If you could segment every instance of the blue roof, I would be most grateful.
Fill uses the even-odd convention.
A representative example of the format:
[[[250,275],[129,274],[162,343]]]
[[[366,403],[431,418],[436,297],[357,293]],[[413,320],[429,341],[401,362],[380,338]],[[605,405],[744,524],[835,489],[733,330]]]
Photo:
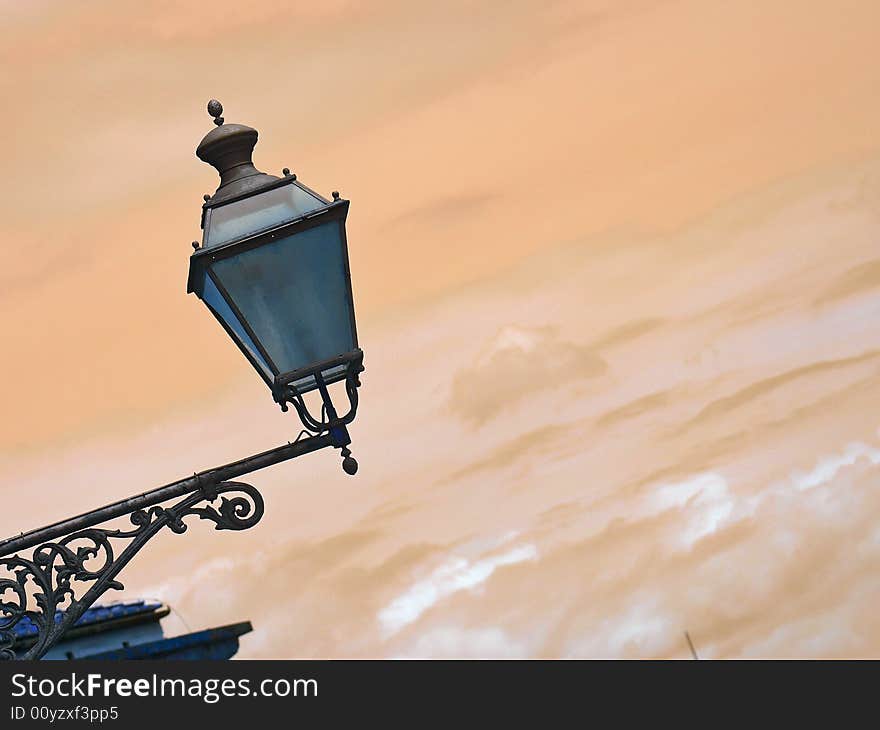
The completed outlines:
[[[237,653],[239,648],[239,637],[254,630],[250,622],[241,623],[195,632],[181,636],[82,656],[77,658],[93,660],[135,660],[158,659],[194,660],[228,660]]]
[[[163,603],[156,601],[137,600],[129,602],[117,602],[93,606],[85,611],[81,617],[74,623],[75,627],[97,624],[107,621],[152,612],[161,607]],[[38,627],[29,617],[25,616],[13,628],[14,635],[19,638],[29,637],[38,635]],[[66,612],[58,610],[55,614],[55,624],[60,623]]]

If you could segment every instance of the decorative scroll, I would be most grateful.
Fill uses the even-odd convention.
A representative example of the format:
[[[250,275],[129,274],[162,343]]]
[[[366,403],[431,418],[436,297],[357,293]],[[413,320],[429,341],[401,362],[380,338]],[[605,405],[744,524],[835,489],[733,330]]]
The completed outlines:
[[[119,573],[152,537],[166,527],[178,535],[188,530],[184,518],[195,516],[213,522],[216,530],[245,530],[257,524],[264,514],[264,500],[255,488],[245,483],[226,481],[200,488],[170,507],[156,506],[135,511],[128,516],[134,528],[128,530],[92,528],[77,531],[54,542],[48,542],[32,549],[29,558],[18,554],[0,557],[0,589],[0,659],[40,659],[99,597],[110,589],[121,590],[124,585],[115,579]],[[14,629],[25,617],[37,627],[37,635],[33,644],[21,651],[16,651]],[[78,599],[74,583],[90,585]]]

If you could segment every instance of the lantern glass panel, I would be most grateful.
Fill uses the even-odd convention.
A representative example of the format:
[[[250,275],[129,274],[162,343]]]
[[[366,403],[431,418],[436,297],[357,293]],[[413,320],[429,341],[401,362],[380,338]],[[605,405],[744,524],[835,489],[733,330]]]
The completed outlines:
[[[297,218],[327,205],[327,203],[293,183],[211,209],[204,242],[205,248],[210,248],[260,232]]]
[[[271,380],[273,376],[271,369],[238,318],[220,293],[210,276],[205,276],[202,294],[203,300],[215,314],[225,323],[239,343],[250,355],[257,364],[259,369],[267,379]]]
[[[356,346],[352,324],[353,308],[350,296],[342,224],[340,220],[332,220],[224,258],[213,263],[213,272],[280,373],[306,368],[352,351]]]

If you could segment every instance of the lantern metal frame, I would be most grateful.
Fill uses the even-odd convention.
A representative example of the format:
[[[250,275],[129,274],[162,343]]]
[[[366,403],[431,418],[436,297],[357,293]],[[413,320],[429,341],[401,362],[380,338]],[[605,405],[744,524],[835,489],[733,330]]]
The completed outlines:
[[[273,373],[274,379],[267,378],[262,367],[218,313],[209,307],[212,313],[270,388],[277,402],[283,403],[290,384],[305,377],[345,364],[362,370],[363,353],[358,346],[347,237],[345,228],[350,202],[341,198],[330,202],[293,179],[282,179],[276,184],[227,200],[216,206],[206,204],[204,226],[207,235],[211,210],[290,184],[295,185],[324,201],[325,206],[273,227],[215,246],[202,246],[190,256],[190,271],[187,286],[187,293],[197,293],[199,278],[203,276],[210,278]],[[338,222],[345,270],[345,290],[354,348],[350,351],[300,369],[284,372],[278,367],[222,282],[211,270],[211,263],[222,260],[334,221]],[[348,369],[324,381],[327,385],[346,379]]]

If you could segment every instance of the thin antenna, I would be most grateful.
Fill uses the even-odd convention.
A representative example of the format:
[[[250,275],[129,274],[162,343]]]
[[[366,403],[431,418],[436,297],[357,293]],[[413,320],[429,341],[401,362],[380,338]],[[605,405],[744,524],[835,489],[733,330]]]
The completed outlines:
[[[694,660],[698,660],[699,658],[693,643],[687,631],[685,631],[684,634],[691,652],[692,656]]]

